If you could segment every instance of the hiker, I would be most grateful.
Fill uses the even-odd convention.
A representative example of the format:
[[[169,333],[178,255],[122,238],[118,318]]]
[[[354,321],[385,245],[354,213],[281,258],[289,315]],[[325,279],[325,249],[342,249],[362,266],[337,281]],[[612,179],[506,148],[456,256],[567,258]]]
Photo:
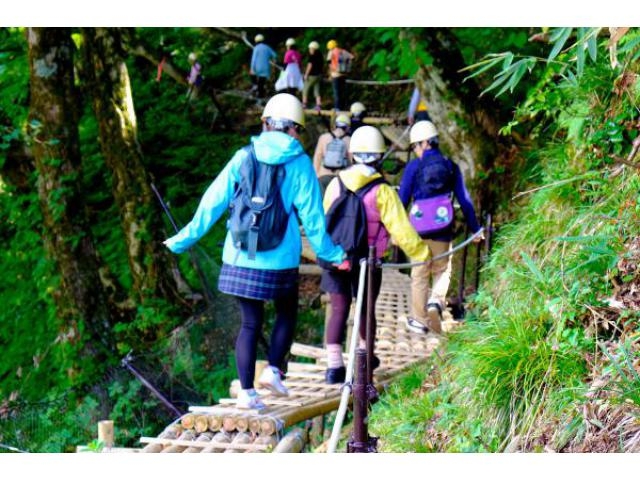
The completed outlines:
[[[350,109],[351,119],[350,117],[351,125],[351,131],[354,132],[360,127],[367,124],[364,122],[364,118],[366,115],[366,108],[364,104],[360,102],[355,102],[351,104]]]
[[[303,108],[307,109],[309,93],[312,88],[315,99],[315,105],[314,109],[317,111],[321,111],[321,102],[320,87],[324,64],[324,60],[319,50],[319,45],[317,41],[311,41],[308,46],[308,58],[304,74],[304,84],[302,98]]]
[[[260,99],[264,98],[266,94],[265,90],[265,86],[271,75],[271,61],[278,57],[271,47],[264,43],[264,36],[261,34],[257,34],[254,39],[255,43],[252,54],[250,65],[250,75],[252,83],[252,92]]]
[[[285,53],[283,62],[284,66],[284,72],[282,76],[276,84],[276,90],[281,91],[295,95],[300,91],[303,90],[304,83],[301,71],[302,71],[302,55],[297,49],[295,39],[291,38],[288,38],[285,43],[287,50]]]
[[[337,175],[330,183],[324,196],[323,204],[327,217],[327,227],[336,243],[354,244],[364,240],[364,251],[353,252],[347,246],[347,255],[355,255],[351,260],[351,269],[347,271],[338,271],[332,268],[324,268],[321,280],[321,289],[329,293],[331,312],[325,335],[328,367],[325,373],[325,381],[329,384],[344,382],[346,371],[343,361],[342,350],[352,298],[357,295],[359,268],[359,259],[368,256],[368,245],[375,245],[378,259],[384,255],[391,237],[405,252],[417,261],[426,261],[430,256],[429,247],[417,234],[410,223],[405,210],[394,188],[385,181],[381,173],[382,157],[385,150],[384,138],[378,129],[372,126],[364,126],[353,133],[349,148],[355,163]],[[358,230],[364,232],[344,211],[340,212],[336,210],[346,190],[357,193],[366,214],[365,224],[366,238],[360,239],[344,238],[349,235],[357,235]],[[382,274],[380,269],[375,269],[374,280],[374,305],[380,290]],[[359,338],[360,348],[366,347],[366,320],[360,323]],[[368,303],[364,297],[361,319],[367,319],[366,307]],[[379,365],[379,359],[373,356],[373,369]],[[351,223],[341,229],[340,220]],[[342,237],[339,232],[348,232]]]
[[[407,116],[407,121],[408,125],[413,125],[415,122],[424,120],[431,121],[428,111],[428,107],[426,101],[421,94],[417,86],[413,90],[409,105]]]
[[[262,118],[264,129],[260,135],[251,138],[250,146],[239,149],[205,192],[192,220],[175,235],[163,242],[172,252],[181,253],[187,250],[206,234],[229,207],[233,206],[227,228],[218,283],[218,290],[235,297],[240,310],[241,324],[235,347],[237,370],[242,389],[238,394],[236,406],[240,408],[257,409],[263,408],[264,404],[254,388],[257,341],[264,324],[265,302],[271,300],[275,302],[275,320],[269,344],[268,363],[258,380],[258,384],[277,396],[288,396],[288,390],[282,382],[285,359],[292,343],[298,310],[298,270],[302,248],[298,220],[303,225],[310,244],[317,256],[341,268],[349,268],[344,249],[334,244],[326,232],[319,186],[314,174],[310,159],[304,151],[298,137],[305,124],[304,114],[300,100],[285,93],[273,96],[264,107]],[[273,200],[273,209],[258,214],[252,209],[244,219],[254,219],[250,224],[236,223],[235,211],[242,212],[243,205],[267,205]],[[262,232],[263,223],[269,216],[282,214],[286,215],[281,228]],[[249,185],[264,185],[263,180],[272,178],[272,197],[268,193],[245,190]],[[282,240],[270,249],[261,250],[260,245],[281,236]],[[261,174],[270,171],[274,178]]]
[[[425,120],[414,123],[410,131],[410,146],[417,157],[407,164],[400,183],[399,195],[405,207],[410,207],[409,217],[414,226],[431,250],[434,257],[450,250],[453,237],[454,217],[452,195],[458,200],[470,231],[475,233],[481,230],[472,202],[459,167],[452,161],[444,156],[439,149],[438,134],[434,124]],[[406,321],[409,329],[415,332],[426,333],[430,331],[440,335],[442,331],[442,313],[446,305],[446,299],[451,276],[452,262],[450,255],[425,265],[413,267],[411,271],[411,312]],[[473,240],[477,243],[485,238],[482,234]]]
[[[332,83],[334,103],[334,111],[344,110],[347,104],[347,91],[346,76],[351,70],[351,66],[352,62],[355,57],[352,53],[339,47],[337,41],[332,39],[328,41],[327,46],[328,51],[326,60],[329,65],[329,75]]]
[[[188,86],[187,95],[186,93],[187,101],[189,102],[196,99],[199,95],[203,80],[201,64],[197,60],[197,56],[194,52],[190,52],[188,56],[188,60],[190,65],[191,65],[190,72],[187,78]]]
[[[313,165],[321,186],[321,191],[323,195],[329,182],[334,178],[338,171],[347,167],[352,164],[352,155],[349,151],[350,137],[350,119],[346,114],[341,114],[336,117],[334,129],[322,134],[318,139],[313,157]]]

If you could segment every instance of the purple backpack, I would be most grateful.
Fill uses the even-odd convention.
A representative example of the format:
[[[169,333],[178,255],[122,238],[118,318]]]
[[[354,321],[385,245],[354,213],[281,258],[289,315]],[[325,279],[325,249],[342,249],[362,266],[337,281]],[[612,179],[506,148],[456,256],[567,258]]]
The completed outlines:
[[[419,235],[427,235],[445,229],[453,222],[454,216],[454,211],[450,192],[442,195],[418,200],[414,201],[409,211],[409,220]]]

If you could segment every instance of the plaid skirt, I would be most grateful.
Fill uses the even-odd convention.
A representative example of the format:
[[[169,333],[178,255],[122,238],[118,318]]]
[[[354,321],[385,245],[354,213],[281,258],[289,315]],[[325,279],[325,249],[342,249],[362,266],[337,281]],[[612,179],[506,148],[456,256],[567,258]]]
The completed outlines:
[[[297,291],[298,287],[299,272],[297,268],[280,270],[262,270],[242,267],[238,267],[223,263],[218,280],[218,289],[222,292],[227,294],[245,298],[260,300],[270,300],[284,296],[290,295],[293,291]]]

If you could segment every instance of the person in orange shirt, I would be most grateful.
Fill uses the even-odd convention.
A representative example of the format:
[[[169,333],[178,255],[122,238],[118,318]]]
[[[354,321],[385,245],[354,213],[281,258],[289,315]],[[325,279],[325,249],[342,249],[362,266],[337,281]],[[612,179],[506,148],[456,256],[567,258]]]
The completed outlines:
[[[348,95],[346,85],[346,76],[351,70],[351,66],[352,62],[355,57],[351,52],[339,47],[337,41],[332,39],[327,44],[327,61],[329,64],[329,73],[332,83],[334,102],[334,110],[338,111],[346,109]]]

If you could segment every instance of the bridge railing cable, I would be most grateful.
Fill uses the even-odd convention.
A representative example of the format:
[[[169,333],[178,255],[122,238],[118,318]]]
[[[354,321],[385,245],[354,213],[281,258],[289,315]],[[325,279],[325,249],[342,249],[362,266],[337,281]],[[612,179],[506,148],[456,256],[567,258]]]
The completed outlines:
[[[380,268],[394,268],[399,269],[410,268],[425,265],[449,256],[459,250],[463,248],[473,241],[479,236],[483,234],[485,228],[482,228],[465,240],[449,250],[443,253],[422,262],[393,263],[382,262],[380,265]]]

